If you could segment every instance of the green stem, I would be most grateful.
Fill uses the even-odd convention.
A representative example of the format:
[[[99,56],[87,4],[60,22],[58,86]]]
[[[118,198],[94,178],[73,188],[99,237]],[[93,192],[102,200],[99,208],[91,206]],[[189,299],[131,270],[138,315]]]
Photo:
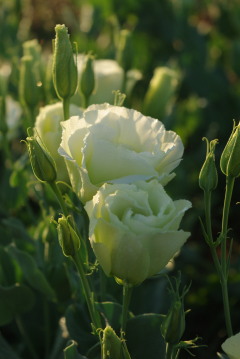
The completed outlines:
[[[27,348],[33,359],[38,359],[38,356],[26,331],[23,324],[22,320],[20,316],[17,316],[16,319],[16,321],[19,331],[23,338],[25,342]]]
[[[221,276],[221,267],[216,251],[216,247],[215,249],[212,233],[211,213],[211,192],[209,192],[205,191],[204,194],[205,213],[206,221],[206,229],[209,240],[209,245],[211,253],[214,263],[216,269],[219,276],[220,278]]]
[[[75,264],[78,271],[83,289],[90,316],[93,324],[95,328],[95,330],[102,327],[101,322],[100,316],[95,306],[94,297],[94,293],[91,291],[89,283],[86,275],[84,269],[82,262],[77,252],[72,258]]]
[[[83,95],[83,108],[86,109],[88,107],[89,103],[89,98],[90,97]]]
[[[221,280],[222,292],[224,308],[225,319],[227,331],[229,337],[233,335],[231,320],[229,301],[228,292],[228,285],[227,280],[228,276],[227,255],[227,244],[226,246],[227,241],[228,223],[230,207],[235,178],[227,175],[226,180],[226,186],[224,202],[222,222],[222,229],[220,235],[222,239],[221,244],[221,265],[222,273]]]
[[[64,201],[61,193],[56,183],[57,182],[53,182],[49,183],[49,184],[56,196],[62,210],[65,217],[69,216],[68,215],[68,211],[66,205]]]
[[[221,260],[223,269],[225,274],[227,273],[226,256],[226,243],[227,239],[228,223],[229,213],[232,195],[234,184],[235,178],[227,175],[226,180],[226,187],[225,194],[223,211],[222,224],[222,228],[220,236],[222,237],[221,247],[222,251],[222,256]]]
[[[63,105],[64,119],[65,121],[69,119],[70,115],[70,97],[66,98],[64,98],[63,101]]]
[[[123,79],[121,92],[125,94],[126,94],[126,90],[127,80],[127,73],[125,70],[124,73]]]
[[[206,225],[207,234],[209,239],[209,244],[211,252],[212,257],[218,274],[221,286],[222,292],[223,303],[225,320],[228,336],[232,336],[233,333],[232,328],[230,311],[228,291],[228,286],[227,279],[228,275],[227,270],[226,245],[227,238],[228,222],[230,206],[232,194],[234,183],[234,177],[227,177],[227,181],[226,188],[223,212],[221,236],[221,247],[222,251],[220,263],[213,240],[212,234],[211,215],[211,192],[205,192],[204,194]]]
[[[126,331],[126,325],[128,317],[129,306],[131,298],[132,291],[133,287],[130,285],[126,283],[124,283],[123,286],[123,303],[122,308],[121,327],[121,336],[122,340]]]
[[[170,343],[166,343],[166,359],[174,359],[173,356],[174,346]]]
[[[228,287],[227,279],[223,278],[221,278],[221,282],[222,294],[224,309],[225,321],[228,337],[231,337],[233,334],[231,319],[230,308],[229,302]]]

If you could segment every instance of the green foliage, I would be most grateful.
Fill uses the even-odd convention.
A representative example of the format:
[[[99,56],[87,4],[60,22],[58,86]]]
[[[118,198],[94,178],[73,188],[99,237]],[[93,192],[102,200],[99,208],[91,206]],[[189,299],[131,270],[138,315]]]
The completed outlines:
[[[5,310],[1,310],[0,317],[0,326],[5,325],[9,323],[17,316],[28,311],[33,308],[34,302],[34,295],[30,289],[24,285],[17,284],[10,287],[0,287],[0,306]]]

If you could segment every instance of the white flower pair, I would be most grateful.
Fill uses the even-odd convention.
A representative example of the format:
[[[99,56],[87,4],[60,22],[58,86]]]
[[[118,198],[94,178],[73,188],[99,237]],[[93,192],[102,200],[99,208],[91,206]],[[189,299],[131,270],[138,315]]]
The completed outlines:
[[[190,234],[178,229],[185,211],[192,205],[186,200],[173,201],[166,193],[163,187],[175,176],[172,172],[180,162],[183,152],[183,146],[181,140],[177,134],[171,131],[166,131],[163,124],[159,121],[145,116],[134,110],[104,104],[90,106],[82,115],[73,117],[62,123],[63,131],[59,154],[64,157],[72,187],[86,206],[90,221],[90,240],[94,251],[99,262],[107,275],[112,275],[133,284],[139,284],[145,279],[159,272],[182,246]]]

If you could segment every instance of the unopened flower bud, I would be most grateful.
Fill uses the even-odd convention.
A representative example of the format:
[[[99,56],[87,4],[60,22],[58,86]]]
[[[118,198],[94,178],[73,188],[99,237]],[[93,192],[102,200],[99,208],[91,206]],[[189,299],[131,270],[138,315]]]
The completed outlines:
[[[199,175],[199,185],[201,189],[207,192],[213,191],[217,186],[218,180],[218,175],[215,163],[215,154],[214,154],[216,143],[217,145],[218,140],[214,140],[209,143],[209,141],[205,138],[203,139],[206,139],[207,145],[207,149],[206,158]]]
[[[88,54],[85,59],[84,65],[83,65],[80,83],[80,87],[82,94],[86,97],[84,98],[89,98],[93,91],[95,86],[95,79],[93,65],[94,57],[90,54]]]
[[[19,88],[19,92],[20,100],[24,106],[26,106],[30,108],[35,108],[37,105],[39,101],[40,97],[40,90],[38,86],[38,80],[39,80],[36,67],[36,64],[35,64],[32,56],[24,56],[21,60],[20,73]]]
[[[73,96],[77,88],[78,80],[78,73],[77,68],[76,61],[74,61],[74,56],[72,46],[69,39],[68,28],[64,25],[57,25],[55,28],[56,34],[56,38],[54,41],[53,71],[53,80],[55,89],[57,94],[60,99],[64,99],[69,98]]]
[[[35,39],[27,41],[26,40],[23,44],[23,50],[24,56],[29,56],[33,57],[33,60],[36,61],[40,61],[41,53],[41,47],[37,40]]]
[[[162,324],[162,334],[164,338],[167,343],[175,344],[179,343],[183,334],[185,330],[185,315],[183,307],[183,304],[181,300],[177,300],[179,301],[174,302]]]
[[[143,108],[143,112],[147,115],[157,118],[161,120],[167,115],[171,112],[174,102],[176,89],[179,83],[179,74],[174,70],[170,68],[166,67],[156,67],[153,76],[151,80],[146,94],[144,99]]]
[[[119,64],[124,70],[126,72],[131,68],[132,64],[132,35],[130,31],[125,29],[126,30],[121,30],[120,34],[118,47],[117,50],[116,59]]]
[[[240,122],[236,127],[235,122],[233,128],[233,129],[229,139],[223,151],[221,156],[220,163],[221,170],[226,176],[230,176],[234,178],[239,176],[240,174]]]
[[[64,255],[68,257],[69,256],[73,257],[78,251],[80,247],[80,240],[77,234],[69,222],[68,218],[64,216],[62,216],[62,217],[58,219],[58,223],[57,227],[58,233],[59,242],[62,249]]]
[[[56,166],[54,161],[49,153],[40,142],[41,141],[35,137],[37,136],[30,136],[26,138],[26,142],[29,154],[31,164],[33,172],[37,179],[42,182],[46,182],[51,183],[55,181],[57,176],[56,170]]]
[[[104,329],[103,334],[102,344],[103,352],[103,359],[108,359],[112,358],[117,359],[130,359],[130,356],[124,343],[116,334],[112,327],[108,326]]]
[[[180,276],[176,280],[176,289],[171,284],[172,303],[170,309],[165,317],[161,327],[161,331],[166,343],[177,344],[181,341],[182,336],[185,330],[185,319],[184,302],[184,298],[189,288],[185,287],[180,295]]]

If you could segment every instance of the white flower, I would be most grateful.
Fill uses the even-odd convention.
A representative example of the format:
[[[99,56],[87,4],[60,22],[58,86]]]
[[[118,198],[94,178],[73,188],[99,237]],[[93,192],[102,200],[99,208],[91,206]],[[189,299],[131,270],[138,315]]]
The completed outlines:
[[[173,201],[166,193],[161,184],[160,185],[156,179],[149,182],[140,181],[133,184],[104,184],[90,202],[87,203],[85,207],[90,220],[90,241],[95,254],[106,275],[112,275],[119,279],[124,280],[132,284],[139,284],[147,278],[156,274],[166,266],[169,261],[185,242],[190,233],[178,229],[182,218],[186,210],[191,207],[191,202],[184,200]]]
[[[60,122],[64,120],[63,114],[63,110],[62,103],[58,102],[41,108],[37,117],[35,125],[35,129],[40,138],[55,161],[57,169],[57,179],[63,181],[69,181],[67,172],[64,160],[58,153],[58,149],[61,141],[62,128]],[[70,105],[70,115],[82,115],[82,110],[74,105]]]
[[[181,160],[183,152],[183,145],[179,136],[172,131],[166,131],[164,125],[159,121],[150,117],[146,117],[137,111],[121,107],[106,104],[98,106],[96,105],[91,106],[83,113],[82,117],[73,117],[62,123],[63,127],[62,141],[58,152],[65,157],[70,179],[74,190],[83,202],[90,200],[104,182],[119,183],[131,183],[137,180],[148,180],[152,178],[156,178],[164,185],[171,180],[174,176],[172,172],[177,166]]]
[[[224,343],[222,344],[222,348],[227,355],[228,355],[229,359],[240,359],[240,333],[237,333],[236,335],[229,337],[231,338],[226,339]]]

